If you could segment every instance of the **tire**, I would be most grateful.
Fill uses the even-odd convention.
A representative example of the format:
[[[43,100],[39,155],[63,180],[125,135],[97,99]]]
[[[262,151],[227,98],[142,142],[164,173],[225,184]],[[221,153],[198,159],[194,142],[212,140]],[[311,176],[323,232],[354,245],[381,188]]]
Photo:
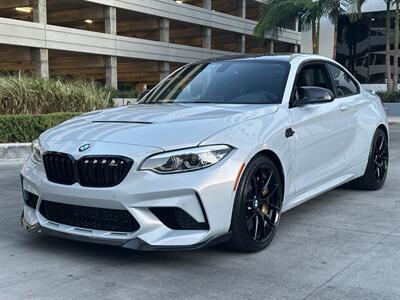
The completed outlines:
[[[367,165],[366,170],[363,176],[352,181],[347,184],[347,186],[354,189],[375,191],[382,188],[386,180],[389,160],[388,139],[386,132],[379,128],[375,132],[372,142],[371,146]]]
[[[262,155],[258,155],[250,161],[242,175],[236,193],[233,210],[230,230],[232,233],[230,240],[225,245],[236,251],[245,252],[256,252],[262,250],[268,246],[274,238],[280,219],[283,196],[283,183],[278,170],[272,160],[267,157]]]

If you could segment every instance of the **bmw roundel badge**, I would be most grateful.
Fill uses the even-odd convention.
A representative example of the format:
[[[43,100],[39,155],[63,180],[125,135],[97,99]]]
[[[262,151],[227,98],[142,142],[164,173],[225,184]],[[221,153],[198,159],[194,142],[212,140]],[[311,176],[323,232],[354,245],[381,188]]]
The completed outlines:
[[[79,147],[79,152],[83,152],[89,149],[91,146],[90,144],[85,144]]]

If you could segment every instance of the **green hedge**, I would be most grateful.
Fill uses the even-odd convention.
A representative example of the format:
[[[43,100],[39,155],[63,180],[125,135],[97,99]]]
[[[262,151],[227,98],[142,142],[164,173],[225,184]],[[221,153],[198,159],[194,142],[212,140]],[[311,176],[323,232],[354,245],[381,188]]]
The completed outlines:
[[[10,76],[0,76],[0,114],[45,114],[59,112],[85,112],[112,106],[111,98],[117,91],[89,81],[81,79],[68,80],[64,79],[44,79],[32,76],[23,75],[19,76],[8,75]]]
[[[0,115],[0,143],[13,143],[17,142],[19,143],[30,142],[37,138],[42,132],[71,118],[80,114],[81,113],[52,113],[54,114],[38,115]]]
[[[383,102],[388,103],[400,103],[400,92],[377,92],[376,94],[380,97]]]

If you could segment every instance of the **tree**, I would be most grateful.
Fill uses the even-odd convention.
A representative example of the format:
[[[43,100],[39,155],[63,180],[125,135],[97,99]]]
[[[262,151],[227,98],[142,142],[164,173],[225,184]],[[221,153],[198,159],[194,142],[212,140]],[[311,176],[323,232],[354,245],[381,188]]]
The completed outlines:
[[[337,24],[339,16],[346,13],[346,9],[349,4],[349,0],[267,0],[261,4],[261,7],[259,21],[254,30],[255,36],[260,39],[263,40],[267,32],[281,30],[288,24],[289,20],[298,19],[301,27],[305,30],[311,29],[312,34],[313,54],[319,54],[320,19],[324,16],[328,17],[335,26],[335,35],[336,37]],[[336,43],[334,43],[334,49],[336,46]],[[336,52],[335,48],[334,53]]]
[[[400,29],[399,28],[400,8],[400,0],[396,0],[395,3],[396,7],[395,10],[395,14],[394,35],[394,50],[393,81],[393,91],[398,91],[399,75],[399,33]]]

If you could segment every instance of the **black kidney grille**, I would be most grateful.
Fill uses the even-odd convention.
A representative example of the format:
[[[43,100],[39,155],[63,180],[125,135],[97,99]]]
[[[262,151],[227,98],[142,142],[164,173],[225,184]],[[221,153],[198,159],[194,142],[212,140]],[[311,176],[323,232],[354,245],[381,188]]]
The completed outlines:
[[[97,157],[84,157],[78,161],[78,171],[79,181],[82,186],[97,187],[115,186],[121,182],[125,178],[129,171],[132,165],[132,161],[125,158],[107,157],[108,156],[101,157],[95,156]]]
[[[43,161],[46,172],[47,177],[49,181],[57,183],[71,185],[76,182],[74,171],[74,162],[75,162],[74,158],[67,154],[61,153],[47,153],[43,155]]]
[[[110,187],[115,186],[122,182],[129,172],[133,164],[133,160],[129,158],[120,156],[86,156],[77,161],[71,156],[67,154],[50,152],[43,155],[43,159],[47,177],[49,181],[56,183],[70,185],[79,182],[81,186],[92,187]]]
[[[75,205],[53,202],[45,200],[42,200],[40,207],[40,213],[48,220],[58,223],[83,228],[108,231],[123,232],[133,232],[139,229],[140,226],[133,216],[126,210],[121,209],[110,209]]]

